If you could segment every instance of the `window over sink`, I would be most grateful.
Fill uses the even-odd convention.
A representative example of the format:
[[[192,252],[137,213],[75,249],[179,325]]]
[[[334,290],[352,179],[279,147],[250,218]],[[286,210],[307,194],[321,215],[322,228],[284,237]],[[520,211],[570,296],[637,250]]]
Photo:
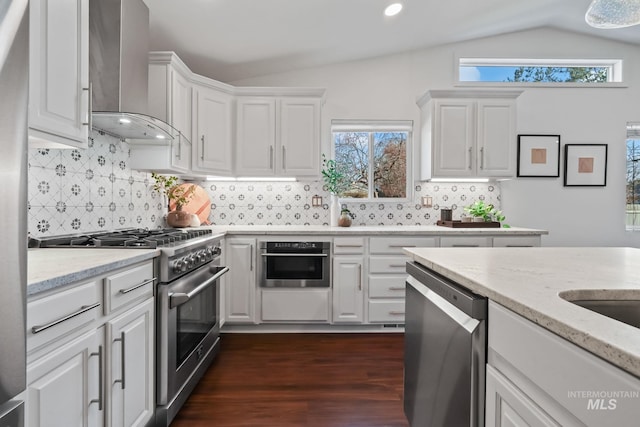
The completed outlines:
[[[342,198],[356,198],[361,201],[387,199],[399,200],[408,198],[411,187],[409,179],[411,175],[411,159],[412,121],[351,121],[333,120],[332,125],[332,136],[334,155],[337,170],[342,176],[342,189],[338,196]]]

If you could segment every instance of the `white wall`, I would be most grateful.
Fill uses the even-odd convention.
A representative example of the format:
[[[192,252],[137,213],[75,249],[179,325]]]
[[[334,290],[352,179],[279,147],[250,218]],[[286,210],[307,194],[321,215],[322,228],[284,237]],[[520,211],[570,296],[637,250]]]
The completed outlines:
[[[548,229],[551,234],[543,239],[544,245],[561,246],[640,246],[640,233],[628,233],[624,231],[625,127],[627,121],[640,121],[640,49],[636,46],[550,29],[538,29],[362,61],[350,62],[231,82],[235,85],[278,86],[310,86],[327,88],[326,103],[323,110],[323,145],[328,152],[330,123],[332,119],[413,119],[417,130],[419,125],[419,111],[414,100],[429,89],[448,89],[454,87],[455,56],[499,57],[623,59],[626,88],[527,88],[518,100],[518,133],[560,134],[562,143],[609,143],[607,186],[587,188],[563,187],[563,169],[559,178],[518,178],[502,183],[502,207],[511,225]],[[419,132],[413,134],[418,145]]]

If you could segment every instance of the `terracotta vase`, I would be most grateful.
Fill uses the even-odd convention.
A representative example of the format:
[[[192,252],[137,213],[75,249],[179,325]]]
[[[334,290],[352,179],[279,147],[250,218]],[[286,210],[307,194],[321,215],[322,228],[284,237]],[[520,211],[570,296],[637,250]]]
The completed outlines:
[[[347,227],[351,226],[352,222],[352,220],[348,212],[342,212],[338,220],[338,226],[343,227]]]
[[[191,223],[192,217],[191,219],[191,214],[187,212],[182,210],[182,206],[177,206],[176,209],[168,213],[166,218],[168,226],[176,228],[189,227]]]

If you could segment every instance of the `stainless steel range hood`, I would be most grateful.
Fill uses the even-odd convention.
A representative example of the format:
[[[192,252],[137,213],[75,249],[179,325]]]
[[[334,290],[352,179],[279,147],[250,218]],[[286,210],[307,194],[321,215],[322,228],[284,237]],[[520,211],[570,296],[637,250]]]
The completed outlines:
[[[90,0],[89,12],[90,18],[89,28],[90,60],[90,79],[92,86],[92,122],[93,128],[124,139],[144,139],[149,140],[172,139],[178,135],[178,131],[170,125],[163,121],[148,115],[148,63],[149,41],[149,10],[142,0]]]

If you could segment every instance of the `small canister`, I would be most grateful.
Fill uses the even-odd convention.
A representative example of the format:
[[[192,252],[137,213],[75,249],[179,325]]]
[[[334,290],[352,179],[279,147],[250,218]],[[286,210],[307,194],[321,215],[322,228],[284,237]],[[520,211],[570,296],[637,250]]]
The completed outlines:
[[[452,221],[452,209],[441,209],[441,221]]]

